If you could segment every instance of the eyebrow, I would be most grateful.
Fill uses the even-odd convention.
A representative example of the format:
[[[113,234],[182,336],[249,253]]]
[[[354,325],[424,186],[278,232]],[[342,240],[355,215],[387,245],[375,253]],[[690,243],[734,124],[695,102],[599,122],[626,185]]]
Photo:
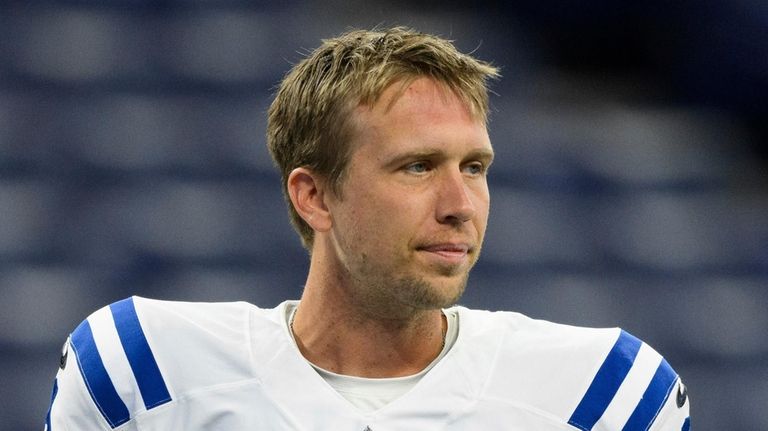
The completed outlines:
[[[441,148],[427,148],[427,149],[408,151],[385,161],[385,166],[392,167],[397,167],[408,161],[424,159],[433,160],[442,160],[448,158],[445,151]],[[479,159],[490,165],[494,158],[494,153],[492,149],[486,148],[479,148],[471,151],[463,158],[466,160],[470,160]]]

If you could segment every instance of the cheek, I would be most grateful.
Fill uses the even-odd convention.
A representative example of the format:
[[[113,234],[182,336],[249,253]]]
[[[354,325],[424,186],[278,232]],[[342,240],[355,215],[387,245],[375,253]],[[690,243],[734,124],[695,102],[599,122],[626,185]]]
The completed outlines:
[[[480,193],[475,200],[476,216],[478,228],[482,233],[487,225],[488,218],[490,210],[490,197],[486,188],[484,193]]]
[[[359,231],[364,231],[369,235],[377,239],[380,244],[403,241],[408,240],[407,236],[412,235],[422,217],[420,208],[426,206],[423,198],[420,206],[419,200],[405,193],[396,193],[391,190],[377,191],[371,190],[360,197],[359,203],[351,221],[356,224]]]
[[[485,194],[481,196],[478,200],[478,204],[479,212],[483,214],[484,214],[484,218],[488,219],[487,218],[490,208],[490,198],[488,194],[487,189],[485,193]]]

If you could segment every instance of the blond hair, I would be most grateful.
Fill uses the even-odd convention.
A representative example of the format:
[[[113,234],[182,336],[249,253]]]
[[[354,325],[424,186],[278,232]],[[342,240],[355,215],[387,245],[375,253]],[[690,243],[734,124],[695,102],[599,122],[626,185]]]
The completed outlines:
[[[290,200],[287,190],[287,178],[296,167],[305,167],[322,176],[329,184],[332,192],[341,198],[341,186],[351,151],[350,144],[353,128],[350,119],[353,109],[358,106],[373,106],[386,88],[398,81],[405,84],[419,77],[428,77],[448,87],[467,105],[474,116],[486,123],[488,114],[488,79],[498,77],[498,68],[457,51],[449,40],[401,27],[378,31],[354,30],[331,39],[323,40],[322,45],[292,68],[283,79],[268,113],[267,144],[270,152],[281,173],[284,196],[288,204],[292,222],[307,249],[311,249],[315,232],[297,213]]]

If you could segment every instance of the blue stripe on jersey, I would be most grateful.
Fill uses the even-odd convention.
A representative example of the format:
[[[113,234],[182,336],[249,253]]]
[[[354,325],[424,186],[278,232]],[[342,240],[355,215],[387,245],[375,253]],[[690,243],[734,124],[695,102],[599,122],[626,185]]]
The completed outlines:
[[[686,418],[681,429],[681,431],[690,431],[690,417]]]
[[[114,303],[110,307],[120,340],[136,380],[146,408],[150,409],[172,400],[154,356],[148,343],[138,318],[132,297],[127,299]]]
[[[101,357],[96,346],[90,325],[86,319],[75,330],[71,336],[71,342],[81,374],[92,399],[110,426],[114,428],[130,420],[130,414],[126,406],[118,394],[105,368]]]
[[[625,425],[622,431],[646,431],[651,425],[669,396],[676,381],[678,376],[665,359],[662,360],[640,401]]]
[[[585,431],[590,431],[606,410],[632,366],[642,343],[639,339],[622,330],[616,342],[599,369],[582,399],[569,420],[569,424]]]
[[[58,390],[57,379],[55,379],[54,382],[51,398],[49,409],[46,418],[46,426],[45,431],[50,431],[52,430],[51,423],[51,412],[53,403],[57,395]]]

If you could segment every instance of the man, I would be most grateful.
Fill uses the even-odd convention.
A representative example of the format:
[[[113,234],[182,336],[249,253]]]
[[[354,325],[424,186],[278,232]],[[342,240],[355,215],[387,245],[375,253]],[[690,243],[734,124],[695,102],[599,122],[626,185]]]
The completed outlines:
[[[454,306],[462,294],[470,270],[479,256],[490,208],[486,174],[494,155],[486,128],[488,105],[486,81],[497,76],[496,68],[460,53],[446,40],[400,28],[383,31],[354,31],[327,41],[286,76],[269,111],[268,146],[281,172],[292,220],[310,254],[311,264],[302,298],[265,311],[247,303],[209,304],[168,302],[132,297],[99,310],[77,327],[65,346],[47,424],[48,430],[194,430],[201,429],[374,430],[689,430],[687,393],[675,372],[653,349],[620,329],[586,329],[533,320],[515,313],[478,311]]]

